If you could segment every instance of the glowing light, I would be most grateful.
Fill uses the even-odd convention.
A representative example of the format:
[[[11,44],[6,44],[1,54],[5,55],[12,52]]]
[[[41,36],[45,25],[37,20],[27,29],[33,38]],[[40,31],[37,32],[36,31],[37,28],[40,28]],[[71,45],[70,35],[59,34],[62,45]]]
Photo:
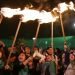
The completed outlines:
[[[4,16],[10,18],[14,16],[15,15],[17,15],[20,10],[20,8],[16,9],[13,9],[6,7],[2,8],[1,7],[1,12],[3,15]]]
[[[31,39],[35,40],[37,38],[34,37]]]
[[[59,12],[62,13],[63,13],[63,12],[68,10],[68,6],[65,2],[63,3],[58,4]]]
[[[30,20],[34,20],[38,19],[39,13],[39,11],[32,9],[25,8],[22,12],[21,10],[21,14],[23,15],[22,20],[22,22],[26,22]]]
[[[10,18],[14,16],[15,15],[22,15],[21,20],[23,21],[21,22],[26,22],[30,20],[34,20],[38,19],[40,23],[40,24],[45,23],[53,22],[56,21],[57,17],[57,15],[55,18],[51,12],[48,12],[44,10],[40,12],[40,11],[32,9],[29,9],[29,7],[25,7],[25,9],[24,10],[20,10],[20,8],[16,9],[13,9],[5,7],[6,8],[1,8],[1,13],[6,17]]]
[[[48,23],[54,21],[52,22],[56,21],[56,18],[50,13],[52,12],[47,12],[44,10],[40,12],[40,11],[26,8],[24,10],[19,13],[23,15],[22,20],[22,22],[26,22],[30,20],[34,20],[38,19],[41,25],[43,23]]]
[[[54,12],[56,12],[54,11],[59,12],[59,9],[55,7],[55,9],[54,7],[52,11]]]
[[[70,10],[74,10],[75,11],[74,5],[72,1],[71,1],[68,6]]]
[[[56,18],[50,13],[52,12],[47,12],[43,10],[39,15],[39,19],[38,17],[40,23],[42,24],[43,23],[47,23],[56,21]]]
[[[75,27],[75,22],[73,26]]]
[[[45,41],[45,45],[46,44],[49,42]]]

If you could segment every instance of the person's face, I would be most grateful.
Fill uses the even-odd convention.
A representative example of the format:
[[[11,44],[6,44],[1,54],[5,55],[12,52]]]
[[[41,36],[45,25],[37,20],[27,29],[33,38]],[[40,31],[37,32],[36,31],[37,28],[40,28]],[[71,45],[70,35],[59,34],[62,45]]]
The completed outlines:
[[[43,55],[46,55],[46,52],[44,50]]]
[[[16,56],[14,56],[10,58],[10,62],[14,62],[16,60]]]
[[[33,65],[33,60],[32,60],[28,62],[28,65],[31,66]]]
[[[67,49],[67,45],[64,45],[64,49]]]
[[[18,60],[21,62],[25,61],[26,57],[24,53],[22,53],[18,56]]]
[[[70,54],[70,60],[74,60],[75,58],[73,54]]]
[[[31,48],[27,47],[25,48],[25,52],[29,54],[30,53],[30,49]]]
[[[50,54],[53,54],[53,50],[54,49],[50,48],[46,51]]]
[[[0,52],[0,58],[2,58],[2,52]]]

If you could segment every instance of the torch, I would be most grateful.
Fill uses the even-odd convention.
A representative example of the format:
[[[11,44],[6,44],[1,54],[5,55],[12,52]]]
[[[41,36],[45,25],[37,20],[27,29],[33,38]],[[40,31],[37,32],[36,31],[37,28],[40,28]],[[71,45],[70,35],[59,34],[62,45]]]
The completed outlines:
[[[66,42],[65,31],[64,32],[64,27],[62,19],[62,14],[60,12],[60,17],[61,27],[64,40],[64,42]]]
[[[65,2],[63,3],[58,4],[59,11],[60,17],[61,27],[64,40],[64,42],[66,42],[65,31],[64,32],[64,27],[62,19],[62,13],[68,10],[68,6]]]
[[[13,42],[11,47],[12,49],[9,54],[6,65],[10,64],[9,63],[10,58],[13,51],[13,48],[16,42],[17,38],[21,25],[22,21],[21,23],[21,19],[20,19],[16,32],[14,37]]]
[[[33,49],[36,45],[37,39],[40,27],[40,25],[42,24],[38,23],[38,26],[36,31],[34,43],[33,44]]]
[[[53,50],[53,22],[51,22],[51,46]]]

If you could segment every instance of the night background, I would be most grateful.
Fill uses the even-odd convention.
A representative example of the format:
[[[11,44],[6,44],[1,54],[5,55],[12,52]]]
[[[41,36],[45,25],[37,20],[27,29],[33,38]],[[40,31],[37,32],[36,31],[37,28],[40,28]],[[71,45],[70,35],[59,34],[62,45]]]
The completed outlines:
[[[0,0],[0,8],[3,7],[18,8],[19,6],[22,10],[26,5],[30,5],[32,4],[35,9],[39,9],[41,12],[41,10],[45,10],[47,11],[51,10],[55,7],[56,7],[58,3],[64,2],[68,3],[71,1],[69,0]],[[15,16],[11,18],[12,19],[6,18],[4,17],[1,24],[0,25],[0,38],[12,38],[15,34],[19,21],[20,16]],[[63,18],[64,28],[66,36],[74,36],[75,34],[75,26],[74,28],[75,22],[75,12],[73,11],[68,10],[67,12],[63,13]],[[36,20],[34,21],[29,21],[25,23],[22,23],[19,33],[18,37],[23,38],[28,38],[26,39],[30,38],[33,38],[35,36],[37,27],[38,25],[38,21]],[[43,24],[41,25],[39,33],[38,38],[47,38],[51,37],[51,23],[47,23],[49,24]],[[57,37],[61,36],[61,37],[63,36],[62,33],[60,22],[59,18],[54,24],[54,37]],[[70,0],[73,1],[75,4],[75,1],[74,0]]]

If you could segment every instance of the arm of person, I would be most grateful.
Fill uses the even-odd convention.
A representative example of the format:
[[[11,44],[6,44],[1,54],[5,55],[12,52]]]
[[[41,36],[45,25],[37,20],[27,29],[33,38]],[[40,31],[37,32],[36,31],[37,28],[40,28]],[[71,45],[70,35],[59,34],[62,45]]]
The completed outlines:
[[[7,66],[6,64],[4,68],[6,69],[4,70],[9,70],[7,69],[11,70],[11,68],[7,63]]]
[[[37,52],[35,51],[33,55],[33,58],[36,56]]]
[[[37,55],[37,56],[41,58],[39,61],[40,63],[45,60],[45,56],[38,52]]]
[[[27,65],[29,61],[33,59],[33,57],[29,57],[28,59],[23,62],[23,65]]]
[[[55,54],[55,62],[57,66],[58,64],[58,58]]]

